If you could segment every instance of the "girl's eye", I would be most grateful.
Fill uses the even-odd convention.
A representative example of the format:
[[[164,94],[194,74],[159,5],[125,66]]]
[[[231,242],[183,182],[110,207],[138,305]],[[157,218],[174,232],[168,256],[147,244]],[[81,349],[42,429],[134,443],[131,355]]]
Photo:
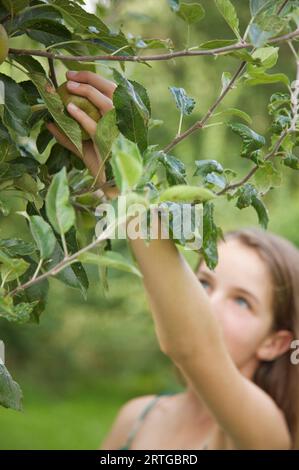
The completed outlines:
[[[203,279],[199,279],[199,280],[204,288],[206,288],[210,286],[209,282]]]
[[[249,309],[251,308],[250,304],[249,303],[245,298],[241,297],[236,297],[236,299],[235,299],[239,304],[240,305]]]

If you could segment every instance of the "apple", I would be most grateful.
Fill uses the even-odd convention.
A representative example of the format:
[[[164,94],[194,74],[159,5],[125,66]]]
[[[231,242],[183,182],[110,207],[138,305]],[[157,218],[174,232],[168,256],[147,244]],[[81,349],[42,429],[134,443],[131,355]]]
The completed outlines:
[[[67,86],[67,82],[63,82],[56,90],[65,106],[66,106],[71,102],[84,111],[91,118],[96,122],[100,121],[101,115],[99,109],[86,98],[82,96],[75,95],[68,91]],[[90,139],[89,134],[80,126],[82,130],[82,140],[86,140]]]

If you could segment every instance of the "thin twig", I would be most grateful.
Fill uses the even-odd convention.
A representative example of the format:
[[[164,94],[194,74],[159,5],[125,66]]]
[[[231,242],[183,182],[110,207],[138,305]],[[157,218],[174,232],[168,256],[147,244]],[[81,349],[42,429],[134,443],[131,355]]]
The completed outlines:
[[[240,181],[233,184],[229,185],[222,190],[217,193],[217,196],[223,195],[225,193],[229,190],[233,190],[236,189],[244,184],[254,175],[256,171],[260,168],[259,165],[255,165],[244,178],[240,180]],[[290,131],[289,129],[285,129],[276,143],[272,151],[270,152],[265,156],[264,161],[267,161],[276,155],[282,142],[286,136]]]
[[[56,74],[54,65],[54,61],[53,58],[48,58],[49,67],[50,71],[49,75],[52,82],[56,90],[58,88],[58,84]]]
[[[156,55],[133,56],[125,55],[126,56],[117,55],[77,56],[57,54],[42,50],[10,48],[8,53],[18,55],[25,55],[45,57],[65,61],[77,61],[81,62],[92,61],[116,61],[121,62],[125,61],[134,62],[165,61],[180,57],[197,56],[214,56],[243,49],[252,48],[252,44],[244,42],[227,46],[208,50],[204,49],[196,51],[184,50],[171,53]],[[298,28],[292,32],[269,40],[267,44],[274,44],[286,41],[295,38],[299,36],[299,28]]]
[[[34,279],[31,279],[25,283],[17,287],[8,294],[11,296],[13,296],[19,292],[51,276],[55,276],[66,267],[71,264],[79,261],[78,258],[80,255],[92,249],[98,245],[103,241],[111,237],[111,235],[116,228],[127,221],[128,216],[126,215],[118,220],[118,219],[114,222],[109,225],[100,236],[99,236],[92,242],[75,253],[66,257],[50,270],[42,274]]]
[[[199,129],[202,129],[213,114],[214,110],[218,107],[226,95],[233,86],[237,79],[241,75],[246,65],[245,61],[240,64],[240,65],[236,71],[232,78],[215,102],[209,109],[205,116],[200,120],[198,121],[183,133],[175,138],[171,143],[166,146],[163,150],[166,154],[168,152],[179,143],[186,138],[191,134]]]
[[[285,0],[281,6],[279,8],[277,12],[278,16],[284,8],[288,2],[288,0]]]
[[[297,59],[296,63],[297,67],[296,72],[296,78],[295,85],[291,93],[292,119],[291,123],[289,128],[283,130],[272,151],[271,151],[264,157],[264,161],[268,161],[277,155],[280,147],[282,143],[286,136],[292,132],[296,132],[296,126],[298,118],[299,102],[299,62]],[[256,172],[259,168],[259,165],[255,165],[244,178],[242,178],[239,182],[229,185],[222,190],[217,193],[217,196],[222,195],[228,191],[234,190],[241,186],[249,180]]]

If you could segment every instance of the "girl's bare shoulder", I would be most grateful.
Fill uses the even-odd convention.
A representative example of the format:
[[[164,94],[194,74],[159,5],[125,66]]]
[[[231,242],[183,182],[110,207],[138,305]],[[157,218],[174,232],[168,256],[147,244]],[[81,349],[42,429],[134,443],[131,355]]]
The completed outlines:
[[[125,402],[118,411],[111,428],[106,438],[102,444],[100,450],[110,450],[117,449],[122,446],[134,424],[146,406],[150,402],[154,399],[155,395],[149,395],[151,394],[132,398]]]

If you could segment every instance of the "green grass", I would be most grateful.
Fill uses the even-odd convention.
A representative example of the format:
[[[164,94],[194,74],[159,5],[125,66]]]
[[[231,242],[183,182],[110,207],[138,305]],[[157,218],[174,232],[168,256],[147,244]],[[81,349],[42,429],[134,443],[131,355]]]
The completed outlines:
[[[49,400],[35,399],[27,394],[23,413],[0,408],[0,424],[1,428],[0,439],[0,450],[28,449],[39,450],[58,450],[97,449],[105,436],[123,400],[115,398],[109,400],[109,397],[91,397],[84,396],[72,398],[66,398]]]

